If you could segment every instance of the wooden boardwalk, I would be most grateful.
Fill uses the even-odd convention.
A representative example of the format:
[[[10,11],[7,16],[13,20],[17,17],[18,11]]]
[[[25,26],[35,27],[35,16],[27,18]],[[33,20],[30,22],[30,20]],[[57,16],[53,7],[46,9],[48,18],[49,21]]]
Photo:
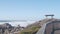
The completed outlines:
[[[41,29],[40,27],[40,30],[36,33],[39,34],[60,34],[60,20],[56,20],[54,21],[48,22],[43,25]]]

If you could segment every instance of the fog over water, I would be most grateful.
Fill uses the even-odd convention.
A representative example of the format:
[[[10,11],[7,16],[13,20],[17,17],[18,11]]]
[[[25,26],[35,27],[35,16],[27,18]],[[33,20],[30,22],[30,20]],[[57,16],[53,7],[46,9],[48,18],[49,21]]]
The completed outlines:
[[[36,21],[29,21],[25,22],[0,22],[0,24],[8,23],[12,25],[12,26],[16,26],[19,25],[25,27],[30,24],[34,23]]]

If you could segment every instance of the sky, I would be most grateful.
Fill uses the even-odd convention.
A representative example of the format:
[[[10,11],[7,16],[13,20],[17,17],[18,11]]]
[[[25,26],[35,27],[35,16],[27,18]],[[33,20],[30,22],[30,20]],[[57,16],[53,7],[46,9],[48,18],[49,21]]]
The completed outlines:
[[[27,21],[31,20],[36,21],[37,20],[44,19],[46,17],[43,15],[50,14],[54,14],[55,15],[54,18],[56,18],[60,19],[60,15],[59,17],[60,13],[60,0],[0,0],[0,20],[29,20]]]

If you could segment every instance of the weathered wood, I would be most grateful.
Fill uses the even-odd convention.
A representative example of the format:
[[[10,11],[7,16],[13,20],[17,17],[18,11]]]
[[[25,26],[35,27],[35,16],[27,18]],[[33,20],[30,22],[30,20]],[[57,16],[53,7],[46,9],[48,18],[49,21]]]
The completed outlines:
[[[50,15],[46,15],[45,14],[46,18],[50,16],[52,19],[54,15],[52,14]]]
[[[60,34],[60,20],[55,20],[57,21],[53,21],[49,23],[45,23],[47,24],[41,27],[43,28],[39,28],[41,29],[36,33],[39,34]]]

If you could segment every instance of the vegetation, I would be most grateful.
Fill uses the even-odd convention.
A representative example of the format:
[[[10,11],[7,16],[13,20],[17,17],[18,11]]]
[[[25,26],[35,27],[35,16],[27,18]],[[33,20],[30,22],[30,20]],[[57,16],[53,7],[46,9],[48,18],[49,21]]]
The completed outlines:
[[[40,26],[32,26],[32,27],[25,29],[20,32],[20,34],[35,34],[40,28]]]

